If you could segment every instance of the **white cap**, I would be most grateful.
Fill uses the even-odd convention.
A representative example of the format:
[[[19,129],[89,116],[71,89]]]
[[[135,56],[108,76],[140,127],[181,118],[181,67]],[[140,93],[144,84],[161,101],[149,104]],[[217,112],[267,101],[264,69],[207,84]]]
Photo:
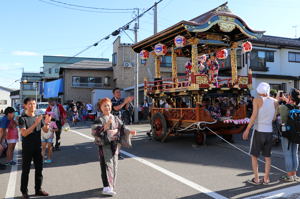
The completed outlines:
[[[264,94],[269,95],[270,93],[270,86],[269,84],[265,82],[261,82],[257,87],[256,90],[258,94]]]

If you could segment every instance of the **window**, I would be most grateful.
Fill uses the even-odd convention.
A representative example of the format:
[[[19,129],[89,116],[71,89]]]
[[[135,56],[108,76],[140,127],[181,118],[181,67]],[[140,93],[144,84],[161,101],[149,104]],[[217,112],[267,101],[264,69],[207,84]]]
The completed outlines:
[[[231,59],[230,50],[228,50],[228,57],[224,60],[218,60],[220,67],[221,68],[230,68],[231,66]],[[236,52],[237,68],[241,68],[242,64],[241,50],[239,49],[237,49]]]
[[[52,72],[52,68],[49,68],[49,74],[53,73]]]
[[[112,65],[115,66],[117,65],[117,53],[113,53],[112,56]]]
[[[104,80],[104,84],[105,86],[109,86],[110,84],[110,77],[105,77]]]
[[[103,87],[102,78],[103,77],[83,77],[73,76],[72,79],[72,86],[75,87],[85,87],[92,88],[99,87]]]
[[[288,52],[288,61],[291,62],[300,62],[300,53],[292,52]]]
[[[272,51],[257,50],[253,50],[250,54],[250,65],[252,70],[263,71],[268,71],[268,69],[266,65],[266,62],[274,62],[274,52]]]
[[[33,85],[33,83],[25,83],[27,84],[22,84],[23,86],[23,90],[34,90],[35,89]]]
[[[0,100],[0,105],[7,105],[7,100]]]
[[[59,73],[59,68],[55,68],[55,73]]]
[[[266,61],[269,62],[274,62],[274,52],[272,51],[266,51]]]
[[[161,67],[171,67],[172,65],[172,61],[171,56],[162,56],[161,61]]]

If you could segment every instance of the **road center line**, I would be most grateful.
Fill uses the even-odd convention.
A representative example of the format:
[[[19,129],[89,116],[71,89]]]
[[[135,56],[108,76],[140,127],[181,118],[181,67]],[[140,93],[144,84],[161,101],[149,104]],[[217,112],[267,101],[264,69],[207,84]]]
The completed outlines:
[[[18,164],[17,158],[19,142],[16,145],[14,152],[13,159],[17,164],[12,166],[11,165],[11,169],[8,183],[7,190],[5,195],[5,199],[14,199],[16,187],[17,174]]]
[[[146,160],[136,156],[132,154],[125,151],[121,150],[121,153],[136,160],[137,161],[154,169],[176,180],[196,190],[213,198],[218,199],[227,199],[227,198],[202,186],[191,181],[172,172],[165,169]],[[94,138],[90,136],[88,136],[84,134],[74,130],[70,130],[70,131],[82,136],[91,140],[94,140]]]

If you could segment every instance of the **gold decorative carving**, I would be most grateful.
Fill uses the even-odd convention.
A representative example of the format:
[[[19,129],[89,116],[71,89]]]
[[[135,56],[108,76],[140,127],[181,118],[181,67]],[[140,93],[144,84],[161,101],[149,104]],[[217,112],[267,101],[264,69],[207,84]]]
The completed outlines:
[[[232,84],[235,85],[237,81],[237,63],[236,50],[236,46],[239,44],[236,42],[234,42],[231,47],[231,57],[230,55],[231,59],[231,66],[232,80]]]
[[[226,22],[220,21],[218,24],[220,28],[221,31],[226,32],[230,32],[234,30],[236,26],[235,24]]]
[[[196,76],[196,84],[209,84],[207,76]]]
[[[155,55],[154,60],[155,58],[155,78],[160,78],[161,77],[160,70],[160,61],[159,57]]]
[[[220,20],[232,22],[234,22],[235,18],[227,16],[219,16]]]
[[[198,71],[198,66],[197,68],[198,62],[197,58],[198,54],[198,45],[197,47],[199,40],[200,39],[194,38],[192,41],[192,66],[191,72],[193,73],[197,73]]]
[[[177,55],[174,49],[174,47],[172,47],[171,51],[172,49],[172,79],[174,82],[177,88],[177,81],[178,83],[177,74],[177,63],[176,59]]]
[[[248,77],[240,77],[239,80],[239,84],[248,84]]]

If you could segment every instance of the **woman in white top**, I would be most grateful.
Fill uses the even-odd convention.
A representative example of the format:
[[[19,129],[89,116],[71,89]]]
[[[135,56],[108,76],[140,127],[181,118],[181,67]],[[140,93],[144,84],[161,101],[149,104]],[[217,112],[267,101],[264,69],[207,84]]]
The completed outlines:
[[[248,182],[257,185],[262,184],[269,184],[270,180],[269,177],[271,162],[272,135],[273,131],[272,127],[272,123],[275,118],[276,114],[276,110],[278,106],[277,101],[273,98],[269,96],[270,88],[270,84],[263,82],[258,85],[256,90],[259,96],[253,100],[253,111],[251,116],[250,121],[246,129],[243,134],[243,139],[247,141],[251,127],[254,125],[254,131],[251,138],[250,149],[251,158],[252,162],[252,167],[254,174],[254,178]],[[265,159],[265,172],[264,176],[262,180],[259,179],[258,172],[258,162],[257,160],[261,152]]]

